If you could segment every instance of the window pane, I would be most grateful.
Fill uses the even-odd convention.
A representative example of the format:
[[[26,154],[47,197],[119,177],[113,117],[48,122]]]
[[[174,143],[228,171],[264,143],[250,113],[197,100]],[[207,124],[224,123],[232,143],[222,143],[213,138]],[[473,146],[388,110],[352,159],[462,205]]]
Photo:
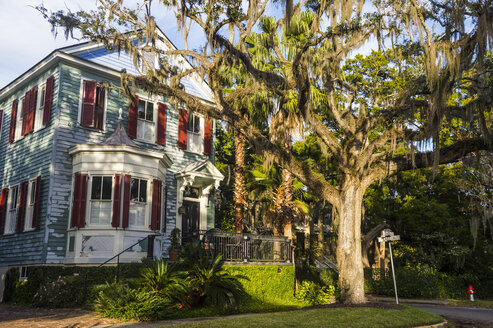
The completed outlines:
[[[39,108],[44,107],[45,95],[45,86],[43,86],[41,90],[40,101]]]
[[[91,202],[90,223],[93,224],[109,224],[111,220],[110,218],[111,212],[111,207],[112,203],[111,202],[103,201],[93,201]]]
[[[194,117],[194,132],[198,133],[200,130],[200,118],[195,116]]]
[[[16,186],[11,189],[12,196],[11,201],[11,208],[13,209],[17,208],[18,204],[18,187]]]
[[[153,121],[153,110],[154,104],[150,102],[147,103],[146,114],[146,120],[151,121]]]
[[[145,212],[146,207],[145,204],[133,204],[130,206],[129,215],[129,225],[132,226],[137,226],[141,227],[145,225]]]
[[[111,200],[111,196],[112,192],[111,193],[112,183],[112,177],[103,177],[103,182],[102,197],[101,199],[107,200]]]
[[[138,118],[145,119],[145,110],[146,102],[142,100],[139,100],[138,111]]]
[[[188,125],[187,129],[190,131],[193,131],[193,126],[194,116],[192,115],[190,116],[189,117],[188,121]]]
[[[139,201],[142,202],[147,202],[147,181],[145,180],[140,180],[140,197]]]
[[[130,190],[130,200],[133,201],[137,202],[139,198],[138,190],[138,179],[133,179],[132,177],[131,181]]]
[[[33,205],[35,201],[36,187],[36,181],[32,181],[31,184],[31,192],[30,194],[29,205]]]
[[[96,176],[92,177],[92,184],[91,199],[96,200],[100,199],[101,195],[102,181],[102,177],[100,176]]]

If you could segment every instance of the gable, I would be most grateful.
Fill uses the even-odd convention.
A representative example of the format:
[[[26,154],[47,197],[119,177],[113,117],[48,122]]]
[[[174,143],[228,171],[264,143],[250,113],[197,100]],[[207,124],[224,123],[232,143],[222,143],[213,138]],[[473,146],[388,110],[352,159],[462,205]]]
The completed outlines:
[[[136,75],[140,75],[133,62],[132,56],[128,53],[108,50],[101,44],[82,43],[78,45],[70,46],[63,49],[65,53],[93,62],[118,71],[125,70],[130,74]],[[213,96],[212,92],[207,83],[203,81],[197,73],[182,78],[181,82],[184,86],[186,92],[192,95],[211,102],[214,102]],[[169,56],[171,64],[178,66],[182,70],[192,68],[191,64],[187,61],[185,57],[177,55],[177,56]],[[158,28],[158,32],[167,42],[158,42],[157,47],[163,50],[177,49]],[[135,43],[140,42],[135,39]]]

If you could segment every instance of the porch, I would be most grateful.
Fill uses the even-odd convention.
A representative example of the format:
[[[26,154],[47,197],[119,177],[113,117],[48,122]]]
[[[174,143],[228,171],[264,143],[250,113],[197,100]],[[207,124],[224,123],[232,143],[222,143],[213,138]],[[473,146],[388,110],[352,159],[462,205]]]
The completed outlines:
[[[246,263],[285,264],[292,264],[292,251],[291,240],[286,237],[280,236],[269,236],[245,233],[230,233],[213,230],[207,231],[198,231],[182,235],[182,244],[196,240],[200,240],[204,248],[210,250],[214,256],[221,254],[225,262]]]

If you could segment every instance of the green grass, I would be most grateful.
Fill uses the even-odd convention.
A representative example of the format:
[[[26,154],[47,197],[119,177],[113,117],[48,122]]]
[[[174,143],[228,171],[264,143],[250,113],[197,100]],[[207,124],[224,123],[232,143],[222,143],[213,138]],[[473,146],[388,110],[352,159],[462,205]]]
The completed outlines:
[[[275,328],[284,327],[308,328],[317,327],[363,327],[367,328],[376,327],[414,327],[422,325],[435,324],[443,321],[443,318],[437,315],[411,307],[406,307],[401,310],[396,310],[369,308],[335,308],[313,309],[292,311],[263,314],[259,314],[246,317],[239,317],[210,320],[195,322],[188,322],[172,326],[177,327],[198,328],[203,327],[212,328],[216,327],[220,328],[225,327],[231,328],[264,327],[271,327]]]
[[[491,300],[477,300],[473,302],[469,300],[462,300],[448,299],[445,301],[448,301],[451,306],[464,307],[482,308],[486,308],[493,309],[493,301]]]

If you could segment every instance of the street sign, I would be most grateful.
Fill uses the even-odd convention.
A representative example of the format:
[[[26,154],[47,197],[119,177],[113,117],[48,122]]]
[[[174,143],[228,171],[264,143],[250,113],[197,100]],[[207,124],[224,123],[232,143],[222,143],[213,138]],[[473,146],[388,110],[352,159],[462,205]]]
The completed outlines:
[[[400,235],[390,235],[392,236],[380,237],[379,236],[378,241],[381,242],[397,241],[400,240]]]
[[[394,232],[390,229],[384,229],[383,232],[384,236],[387,237],[394,236]]]

